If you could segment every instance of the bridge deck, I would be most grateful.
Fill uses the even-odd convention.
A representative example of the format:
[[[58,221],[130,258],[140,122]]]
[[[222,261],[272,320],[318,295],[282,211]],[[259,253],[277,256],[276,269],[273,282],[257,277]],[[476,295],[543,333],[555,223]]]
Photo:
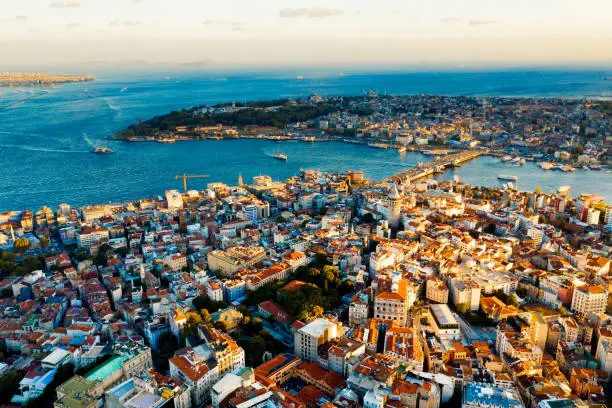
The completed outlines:
[[[411,182],[436,173],[442,172],[449,167],[454,167],[480,156],[486,153],[486,151],[477,150],[479,151],[466,151],[441,157],[433,161],[425,163],[408,170],[400,172],[381,181],[383,183],[388,183],[394,181],[401,183]]]

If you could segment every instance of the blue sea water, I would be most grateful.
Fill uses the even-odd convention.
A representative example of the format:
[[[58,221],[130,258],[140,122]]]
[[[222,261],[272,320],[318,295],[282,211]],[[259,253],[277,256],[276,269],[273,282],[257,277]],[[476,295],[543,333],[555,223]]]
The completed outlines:
[[[106,138],[129,125],[173,110],[210,103],[307,96],[315,92],[322,95],[358,95],[369,90],[392,94],[429,94],[612,98],[612,81],[603,81],[606,71],[535,71],[404,73],[347,73],[342,77],[330,72],[298,73],[305,77],[299,81],[294,72],[254,73],[172,72],[98,73],[96,82],[67,85],[45,90],[34,88],[0,89],[0,211],[26,208],[37,209],[43,205],[55,205],[64,202],[74,205],[131,199],[162,194],[167,188],[180,188],[182,184],[174,175],[185,173],[210,174],[210,180],[191,180],[190,187],[203,189],[209,181],[235,182],[240,172],[246,180],[255,175],[268,174],[279,180],[295,174],[300,168],[317,168],[327,171],[362,169],[368,177],[383,178],[429,158],[417,153],[406,154],[338,143],[306,144],[248,140],[182,142],[171,145],[110,141]],[[498,185],[496,175],[501,173],[519,175],[519,188],[553,190],[564,184],[572,185],[572,194],[595,192],[612,201],[612,176],[605,173],[579,170],[572,174],[542,171],[533,164],[512,168],[496,159],[484,156],[442,176],[449,179],[455,173],[471,184]],[[117,152],[111,155],[95,155],[88,152],[92,145],[108,146]],[[269,156],[281,151],[289,156],[288,162],[281,162]]]

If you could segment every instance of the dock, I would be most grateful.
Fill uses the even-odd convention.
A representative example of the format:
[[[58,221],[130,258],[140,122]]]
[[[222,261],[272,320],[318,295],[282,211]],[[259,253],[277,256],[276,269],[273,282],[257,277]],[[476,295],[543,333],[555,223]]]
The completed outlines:
[[[489,152],[483,150],[469,150],[441,157],[433,161],[421,164],[413,168],[396,174],[381,181],[381,183],[388,183],[395,182],[399,184],[403,184],[410,183],[419,179],[444,172],[448,168],[453,167],[457,167],[466,162],[474,159]]]

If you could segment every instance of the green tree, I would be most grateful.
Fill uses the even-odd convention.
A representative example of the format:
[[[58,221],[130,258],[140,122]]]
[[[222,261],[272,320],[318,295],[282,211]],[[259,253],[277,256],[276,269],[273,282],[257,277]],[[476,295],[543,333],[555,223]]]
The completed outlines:
[[[11,370],[5,373],[0,379],[0,404],[8,404],[14,394],[19,388],[19,383],[23,378],[25,373],[21,371]]]
[[[197,310],[206,309],[211,313],[215,313],[220,309],[225,308],[227,305],[223,302],[219,302],[211,300],[207,295],[201,295],[193,299],[192,305],[193,303],[193,308]]]
[[[38,270],[42,268],[42,262],[39,257],[29,256],[23,260],[22,265],[26,273],[29,273],[35,270]]]
[[[216,328],[221,331],[226,332],[227,332],[230,330],[229,323],[225,321],[219,320],[214,323],[215,328]]]
[[[197,334],[198,325],[202,323],[202,317],[198,313],[194,312],[187,312],[187,320],[186,324],[184,328],[184,333],[185,337],[194,335],[198,335]]]
[[[16,239],[13,244],[13,249],[18,253],[22,254],[26,252],[29,248],[30,246],[30,242],[27,238],[23,237]]]
[[[468,312],[470,308],[470,304],[467,302],[462,302],[464,303],[457,304],[456,307],[457,312],[461,314],[464,314]]]
[[[109,244],[105,243],[99,247],[98,252],[96,256],[94,261],[96,265],[106,265],[107,263],[108,257],[111,252],[112,254],[112,250]]]
[[[45,249],[47,248],[49,244],[49,240],[46,236],[42,236],[39,240],[41,248]]]
[[[211,321],[211,317],[209,311],[206,309],[204,308],[200,310],[200,314],[203,322],[205,323],[209,323]]]

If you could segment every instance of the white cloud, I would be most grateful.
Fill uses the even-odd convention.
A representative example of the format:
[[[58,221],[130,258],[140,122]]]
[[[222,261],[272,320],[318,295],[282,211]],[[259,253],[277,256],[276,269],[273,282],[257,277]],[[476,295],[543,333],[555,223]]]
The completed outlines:
[[[321,18],[341,15],[344,14],[344,10],[340,9],[328,8],[285,8],[279,10],[279,16],[283,18],[310,17],[308,18]]]
[[[53,1],[50,5],[51,8],[79,8],[80,6],[80,0],[60,0],[58,1]]]
[[[131,27],[138,26],[142,25],[142,22],[138,21],[128,20],[118,20],[118,19],[111,21],[108,25],[114,27],[120,26],[124,26]]]

